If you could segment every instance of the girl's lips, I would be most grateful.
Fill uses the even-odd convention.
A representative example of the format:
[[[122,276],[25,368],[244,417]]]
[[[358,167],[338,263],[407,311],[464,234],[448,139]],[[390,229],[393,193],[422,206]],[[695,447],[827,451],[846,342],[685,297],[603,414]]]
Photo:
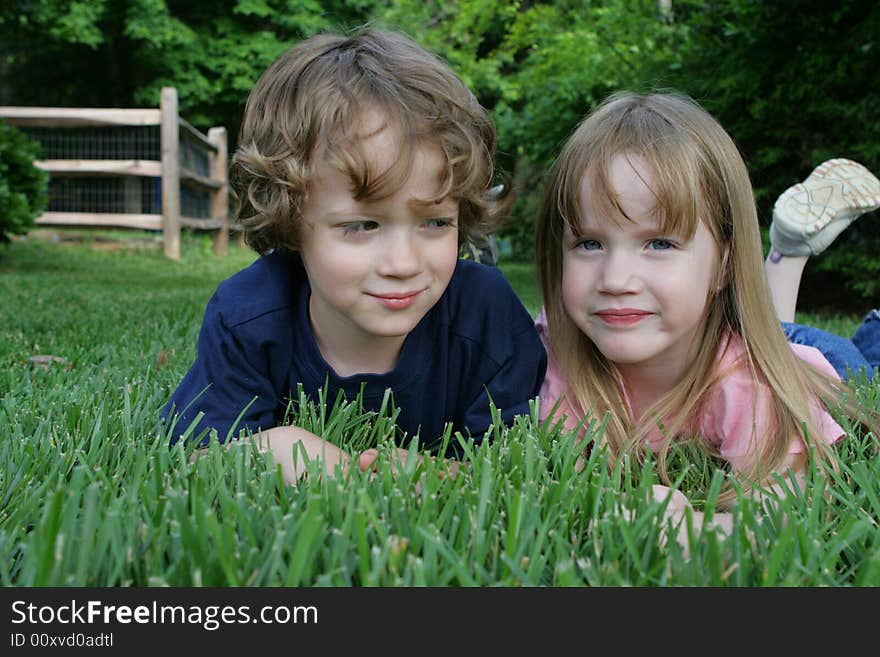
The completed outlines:
[[[631,326],[654,314],[647,311],[636,309],[625,308],[623,309],[610,309],[597,311],[595,315],[599,317],[604,323],[614,326]]]

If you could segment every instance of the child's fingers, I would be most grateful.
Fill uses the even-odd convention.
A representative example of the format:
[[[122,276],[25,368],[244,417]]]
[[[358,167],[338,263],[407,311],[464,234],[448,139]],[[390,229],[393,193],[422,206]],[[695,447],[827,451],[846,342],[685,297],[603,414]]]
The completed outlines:
[[[447,461],[448,473],[449,477],[455,478],[458,474],[460,470],[460,463],[457,461]],[[438,478],[443,479],[447,473],[442,470],[438,470]]]
[[[378,451],[374,448],[366,449],[358,455],[358,463],[359,469],[363,472],[365,472],[372,467],[375,471],[374,463],[378,455]]]

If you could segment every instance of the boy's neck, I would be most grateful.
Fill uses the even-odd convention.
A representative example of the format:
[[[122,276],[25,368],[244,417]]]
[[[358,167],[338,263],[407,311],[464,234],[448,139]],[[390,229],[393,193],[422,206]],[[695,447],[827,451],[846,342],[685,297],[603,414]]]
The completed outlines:
[[[332,344],[315,332],[315,341],[323,358],[333,369],[337,375],[344,378],[359,374],[384,374],[394,369],[401,351],[405,337],[373,338],[361,341],[353,340],[347,340],[338,345]]]

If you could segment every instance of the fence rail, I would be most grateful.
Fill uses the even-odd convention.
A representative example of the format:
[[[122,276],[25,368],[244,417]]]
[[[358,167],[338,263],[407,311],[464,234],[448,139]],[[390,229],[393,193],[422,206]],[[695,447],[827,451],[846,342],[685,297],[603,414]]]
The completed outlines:
[[[227,134],[224,127],[212,127],[206,136],[179,115],[177,91],[172,86],[162,89],[159,109],[0,107],[0,118],[24,131],[43,144],[44,158],[34,164],[50,173],[50,201],[48,210],[35,220],[38,225],[162,230],[165,256],[180,259],[180,226],[212,232],[215,254],[224,255],[228,252],[228,230]]]

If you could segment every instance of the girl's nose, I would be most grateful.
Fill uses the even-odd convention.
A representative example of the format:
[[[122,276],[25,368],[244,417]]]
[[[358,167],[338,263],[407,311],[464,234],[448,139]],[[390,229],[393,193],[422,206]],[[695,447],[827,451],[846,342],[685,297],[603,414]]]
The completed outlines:
[[[639,282],[637,258],[631,257],[622,250],[610,251],[603,260],[599,281],[599,291],[609,294],[624,294],[638,292]]]

